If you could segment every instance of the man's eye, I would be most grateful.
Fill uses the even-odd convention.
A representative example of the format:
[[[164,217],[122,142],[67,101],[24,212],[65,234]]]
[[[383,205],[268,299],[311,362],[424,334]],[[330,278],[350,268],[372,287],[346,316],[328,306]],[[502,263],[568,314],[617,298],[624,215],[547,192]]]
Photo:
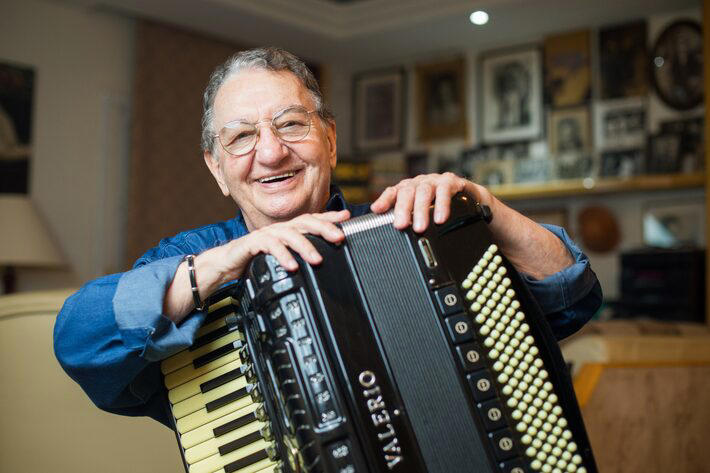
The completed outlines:
[[[305,125],[305,123],[301,121],[297,120],[288,120],[290,121],[283,122],[278,124],[278,128],[281,129],[292,127],[306,126]]]
[[[237,144],[241,142],[248,141],[255,133],[251,130],[229,130],[229,132],[224,134],[223,137],[224,144],[227,146],[234,144]]]

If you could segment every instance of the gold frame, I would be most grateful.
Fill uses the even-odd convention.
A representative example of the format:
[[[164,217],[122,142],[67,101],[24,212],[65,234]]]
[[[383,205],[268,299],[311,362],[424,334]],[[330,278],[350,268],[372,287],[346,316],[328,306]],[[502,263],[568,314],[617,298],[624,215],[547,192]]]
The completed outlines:
[[[418,139],[424,141],[453,138],[466,138],[467,131],[466,112],[466,97],[465,62],[463,58],[456,58],[451,60],[416,66],[417,95],[416,93]],[[444,123],[436,123],[426,111],[433,109],[433,98],[431,92],[437,78],[441,84],[443,78],[448,81],[453,79],[454,84],[453,97],[454,101],[452,105],[456,108],[446,111],[446,113],[454,112],[454,118]]]

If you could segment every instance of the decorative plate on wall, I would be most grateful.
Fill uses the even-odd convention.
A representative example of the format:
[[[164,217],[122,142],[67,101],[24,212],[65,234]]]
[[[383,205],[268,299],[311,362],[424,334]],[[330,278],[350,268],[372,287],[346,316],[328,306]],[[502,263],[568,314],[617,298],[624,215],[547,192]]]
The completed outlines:
[[[660,99],[672,108],[679,110],[688,110],[700,105],[703,100],[703,47],[701,26],[697,22],[690,20],[679,20],[666,27],[659,36],[651,52],[651,77],[656,91]]]

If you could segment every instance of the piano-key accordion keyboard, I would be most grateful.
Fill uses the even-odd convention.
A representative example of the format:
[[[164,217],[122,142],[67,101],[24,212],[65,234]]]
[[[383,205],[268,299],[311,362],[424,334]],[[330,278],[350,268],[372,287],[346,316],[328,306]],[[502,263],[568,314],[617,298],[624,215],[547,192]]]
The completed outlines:
[[[390,214],[359,217],[343,224],[346,242],[338,247],[309,236],[325,260],[316,268],[299,260],[300,270],[289,274],[270,256],[257,256],[250,267],[245,284],[223,289],[210,299],[208,314],[192,347],[163,361],[162,367],[177,435],[187,473],[328,472],[338,473],[381,472],[592,473],[596,468],[566,368],[550,329],[518,274],[492,242],[487,226],[489,211],[461,195],[452,200],[452,216],[445,224],[433,226],[423,234],[395,231]]]

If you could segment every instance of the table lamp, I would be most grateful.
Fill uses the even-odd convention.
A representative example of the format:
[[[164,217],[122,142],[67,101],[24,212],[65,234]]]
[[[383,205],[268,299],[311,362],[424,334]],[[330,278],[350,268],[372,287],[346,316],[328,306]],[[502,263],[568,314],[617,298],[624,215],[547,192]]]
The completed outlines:
[[[64,259],[50,236],[46,226],[37,211],[29,196],[21,194],[0,194],[0,268],[3,274],[4,294],[15,292],[15,269],[28,267],[39,268],[59,267],[64,265]]]

